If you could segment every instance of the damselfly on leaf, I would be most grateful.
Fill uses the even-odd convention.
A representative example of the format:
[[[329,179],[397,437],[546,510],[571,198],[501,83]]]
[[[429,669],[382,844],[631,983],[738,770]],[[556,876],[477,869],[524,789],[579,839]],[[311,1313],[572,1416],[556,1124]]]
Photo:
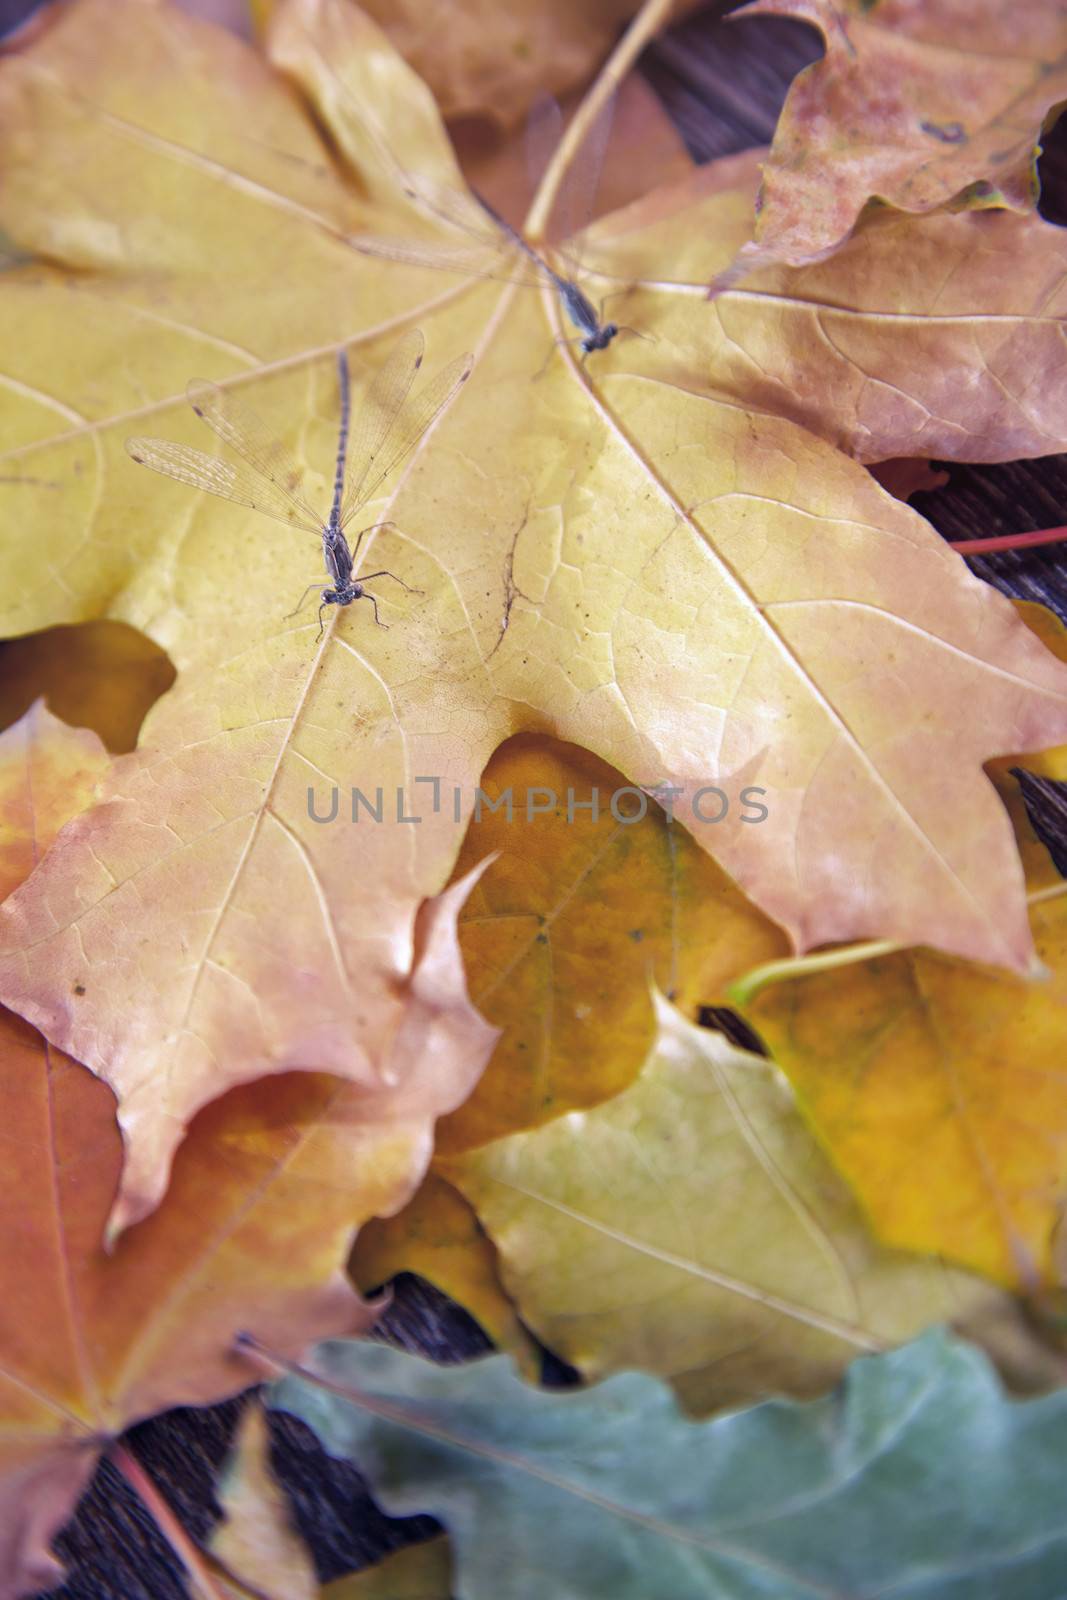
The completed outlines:
[[[559,271],[473,189],[467,192],[407,173],[373,133],[373,136],[405,197],[422,212],[442,223],[453,236],[432,240],[395,238],[361,234],[348,237],[358,251],[413,266],[428,267],[475,278],[490,278],[531,287],[547,282],[555,288],[567,317],[580,332],[578,340],[584,355],[607,348],[620,329],[615,323],[605,322],[577,281],[581,264],[560,245],[553,252],[571,268],[571,276]],[[613,105],[609,102],[593,127],[567,177],[559,209],[565,214],[569,234],[582,231],[590,219],[611,125]],[[528,149],[536,140],[541,147],[535,159],[543,165],[547,135],[558,143],[559,129],[558,110],[551,101],[530,119]]]
[[[280,441],[232,391],[211,383],[193,381],[186,392],[195,412],[243,460],[239,463],[161,438],[130,438],[125,446],[133,460],[195,488],[215,494],[321,538],[324,560],[330,583],[321,586],[320,629],[323,608],[369,598],[380,626],[376,600],[363,588],[373,577],[390,576],[407,587],[395,574],[382,571],[351,578],[364,528],[350,547],[345,530],[425,432],[471,372],[472,356],[458,357],[418,391],[411,392],[424,355],[424,336],[416,328],[405,335],[375,374],[351,424],[349,368],[345,349],[338,350],[337,363],[340,394],[340,419],[332,502],[326,519],[317,514],[300,492],[303,472]]]

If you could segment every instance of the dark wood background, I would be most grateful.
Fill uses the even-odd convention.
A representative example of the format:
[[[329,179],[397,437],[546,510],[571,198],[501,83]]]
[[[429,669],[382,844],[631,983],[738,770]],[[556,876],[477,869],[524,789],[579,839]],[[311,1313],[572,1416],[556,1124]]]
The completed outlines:
[[[791,76],[822,52],[818,35],[801,23],[769,18],[724,20],[728,5],[712,5],[676,27],[647,51],[640,67],[665,104],[695,158],[703,161],[769,142]],[[330,1460],[303,1423],[277,1415],[272,1421],[274,1465],[324,1581],[364,1565],[400,1544],[425,1537],[437,1527],[431,1518],[390,1520],[376,1510],[354,1466]],[[105,1461],[57,1545],[70,1573],[53,1600],[183,1600],[187,1593],[179,1565],[123,1478]],[[949,540],[1023,531],[1067,523],[1067,455],[992,467],[947,465],[947,485],[915,496],[912,502]],[[194,1538],[205,1539],[218,1514],[211,1492],[243,1402],[240,1398],[207,1410],[175,1410],[131,1429],[126,1439]],[[489,1347],[468,1315],[428,1285],[406,1274],[394,1284],[394,1303],[382,1326],[383,1337],[441,1360],[465,1360]],[[1067,546],[972,560],[973,570],[1012,597],[1044,601],[1067,620],[1067,550]],[[1036,825],[1067,872],[1067,799],[1060,786],[1026,778],[1026,795]],[[1059,225],[1067,221],[1067,140],[1052,134],[1042,161],[1042,212]],[[37,8],[23,0],[0,0],[0,37]],[[569,1371],[546,1356],[546,1380],[568,1382]]]

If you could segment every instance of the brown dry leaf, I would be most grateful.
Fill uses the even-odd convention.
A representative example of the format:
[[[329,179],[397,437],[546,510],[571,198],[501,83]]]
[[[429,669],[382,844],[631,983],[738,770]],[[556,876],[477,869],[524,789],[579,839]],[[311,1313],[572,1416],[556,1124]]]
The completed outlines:
[[[233,1339],[242,1330],[295,1357],[315,1340],[357,1330],[374,1320],[340,1270],[359,1222],[403,1203],[429,1156],[429,1121],[412,1113],[391,1118],[386,1104],[324,1075],[292,1074],[263,1080],[218,1100],[197,1118],[178,1155],[165,1205],[106,1255],[101,1240],[123,1158],[111,1091],[77,1063],[49,1049],[25,1023],[5,1011],[0,1016],[0,1101],[8,1143],[2,1179],[4,1214],[19,1218],[0,1244],[1,1413],[4,1437],[0,1463],[0,1594],[13,1595],[57,1577],[46,1547],[92,1470],[98,1450],[129,1423],[176,1405],[209,1404],[245,1388],[258,1375],[233,1354]]]
[[[636,0],[584,0],[580,6],[565,0],[528,0],[504,7],[489,0],[450,0],[447,26],[442,26],[441,14],[413,0],[363,0],[361,10],[382,28],[396,50],[430,87],[445,119],[484,118],[506,130],[521,127],[531,106],[545,94],[560,98],[588,82],[632,16],[641,8]],[[263,30],[285,8],[276,0],[253,0],[257,25]]]
[[[352,1079],[369,1103],[432,1121],[467,1097],[496,1039],[467,999],[455,922],[471,879],[420,905],[400,901],[394,884],[381,885],[382,909],[374,914],[374,893],[323,907],[324,887],[303,843],[270,803],[269,755],[257,754],[266,772],[256,773],[256,729],[223,756],[218,701],[190,707],[185,693],[164,706],[195,719],[190,737],[173,741],[174,756],[152,749],[119,759],[101,787],[103,803],[69,823],[49,853],[44,899],[9,897],[3,914],[37,922],[13,981],[21,1012],[66,1042],[118,1091],[128,1159],[112,1225],[116,1230],[150,1210],[164,1192],[169,1161],[191,1115],[233,1083],[295,1068],[332,1069]],[[365,836],[353,827],[340,833],[329,862],[338,871],[359,871]],[[96,879],[85,914],[70,918],[71,883],[88,857]],[[196,935],[206,949],[198,961],[174,964]],[[255,862],[233,891],[227,887],[251,850]],[[198,793],[195,779],[211,770],[211,800]],[[50,944],[55,962],[50,975],[41,959],[40,945]],[[199,679],[191,673],[181,687],[195,695]],[[314,824],[304,818],[304,837],[314,839]],[[388,914],[389,892],[400,913]]]
[[[399,1549],[375,1565],[338,1579],[324,1587],[321,1600],[449,1600],[454,1594],[452,1575],[453,1566],[449,1541],[444,1535]]]
[[[642,354],[642,367],[661,357],[663,375],[696,390],[711,373],[715,385],[745,407],[793,419],[856,459],[875,464],[899,456],[987,462],[1012,460],[1056,451],[1067,384],[1056,349],[1067,306],[1067,252],[1063,230],[1038,217],[992,212],[914,217],[891,212],[874,217],[829,259],[800,268],[765,267],[713,301],[711,320],[685,323],[676,308],[683,295],[700,295],[700,278],[724,269],[751,232],[748,197],[755,193],[760,152],[749,152],[695,173],[689,183],[647,198],[613,220],[609,268],[620,281],[651,279],[645,230],[653,227],[675,299],[670,318],[662,311],[667,288],[612,303],[635,327],[655,327],[655,315],[675,347]],[[703,252],[693,244],[693,228],[706,228]]]
[[[66,822],[91,805],[110,766],[109,756],[95,733],[65,726],[39,700],[12,726],[0,733],[0,901],[29,876]]]
[[[728,985],[751,966],[785,952],[787,943],[678,823],[669,824],[662,807],[632,792],[621,774],[587,751],[525,734],[497,750],[480,783],[488,805],[471,821],[455,871],[462,874],[492,853],[495,857],[466,902],[460,917],[460,939],[473,1000],[502,1034],[489,1066],[470,1098],[438,1127],[438,1150],[453,1154],[606,1099],[634,1081],[651,1045],[656,1028],[650,985],[657,982],[686,1013],[724,997]],[[732,791],[728,798],[758,832],[763,797]]]
[[[560,351],[536,382],[559,328],[555,302],[511,284],[472,283],[358,254],[350,237],[396,225],[396,179],[367,118],[411,171],[459,181],[433,102],[376,30],[341,0],[294,0],[279,14],[271,48],[313,103],[330,142],[281,79],[239,42],[144,0],[81,0],[0,77],[0,115],[18,131],[8,147],[6,222],[30,260],[0,284],[20,329],[0,401],[13,463],[8,626],[26,629],[105,613],[144,628],[175,660],[180,682],[145,722],[141,749],[116,767],[104,804],[72,825],[3,914],[3,995],[119,1088],[131,1160],[116,1220],[138,1214],[161,1193],[168,1154],[192,1110],[230,1083],[291,1067],[337,1070],[383,1092],[391,1075],[444,1110],[470,1092],[488,1045],[464,995],[453,924],[459,893],[422,909],[451,871],[476,777],[505,737],[528,728],[585,745],[640,785],[668,781],[683,790],[677,814],[800,948],[866,935],[918,940],[1025,969],[1032,951],[1011,829],[979,763],[1002,750],[1042,746],[1067,735],[1067,677],[991,589],[972,578],[931,529],[798,419],[876,458],[920,448],[940,429],[952,451],[1039,453],[1066,444],[1058,320],[1048,289],[1067,264],[1063,236],[1035,220],[990,215],[910,223],[940,260],[959,259],[961,286],[946,316],[932,313],[922,250],[886,249],[897,319],[879,310],[873,257],[845,258],[836,317],[858,300],[844,356],[802,295],[744,290],[709,309],[700,289],[711,234],[727,262],[748,204],[733,164],[631,208],[597,228],[598,268],[645,281],[617,309],[656,342],[621,337],[586,367]],[[414,322],[427,329],[430,371],[468,349],[479,352],[475,374],[413,462],[366,551],[424,593],[381,596],[387,632],[354,606],[317,641],[314,614],[286,620],[314,552],[244,512],[134,468],[123,449],[131,430],[205,442],[179,395],[197,367],[243,387],[307,459],[326,465],[335,443],[335,342],[346,338],[361,378]],[[697,820],[696,790],[766,786],[773,803],[761,829]],[[441,808],[422,790],[421,825],[348,823],[349,786],[418,804],[417,777],[440,779]],[[982,433],[961,430],[948,403],[965,390]],[[767,378],[759,353],[771,341],[798,353]],[[863,351],[888,340],[885,383],[871,378]],[[1010,244],[1027,255],[1006,286],[993,273]],[[312,821],[307,796],[327,815],[334,782],[343,795],[336,825]],[[825,393],[841,377],[845,421],[833,424]],[[40,570],[43,529],[63,588]],[[985,224],[986,265],[975,270],[975,224]],[[998,353],[1033,389],[1006,384]],[[85,169],[71,187],[69,149]]]
[[[250,37],[252,29],[252,14],[257,8],[258,0],[171,0],[190,15],[226,28],[243,37]]]
[[[76,1062],[52,1049],[19,1018],[0,1010],[0,1112],[7,1142],[0,1178],[0,1210],[18,1222],[0,1233],[0,1591],[10,1597],[55,1579],[58,1569],[47,1545],[92,1470],[98,1451],[130,1422],[175,1405],[211,1403],[246,1386],[257,1374],[233,1355],[233,1339],[242,1329],[293,1357],[315,1340],[367,1326],[375,1314],[349,1286],[343,1268],[355,1230],[369,1217],[387,1215],[403,1204],[425,1169],[432,1147],[434,1086],[409,1083],[375,1092],[310,1072],[276,1076],[215,1101],[196,1121],[178,1157],[167,1202],[150,1220],[126,1235],[110,1256],[101,1241],[123,1161],[112,1093]],[[94,734],[70,729],[38,706],[0,737],[0,891],[8,890],[71,813],[88,803],[107,758]],[[71,1006],[88,997],[72,991]]]
[[[53,905],[38,901],[36,914],[51,922],[63,978],[57,992],[34,949],[28,949],[13,983],[20,1010],[110,1081],[121,1097],[121,1119],[129,1154],[115,1228],[145,1213],[163,1193],[170,1157],[191,1114],[227,1087],[265,1072],[304,1067],[339,1071],[391,1106],[419,1106],[431,1119],[463,1101],[480,1072],[495,1039],[468,1002],[454,924],[470,882],[420,904],[417,892],[401,895],[401,871],[355,900],[347,893],[324,899],[334,873],[344,890],[363,866],[366,835],[342,823],[327,839],[305,813],[295,771],[281,796],[271,795],[279,722],[269,717],[272,690],[284,712],[294,677],[306,675],[305,655],[289,646],[289,671],[256,672],[261,660],[239,656],[234,669],[185,675],[179,692],[162,702],[152,726],[177,718],[178,734],[116,762],[101,785],[102,805],[72,821],[49,855]],[[86,914],[70,919],[71,862],[93,863]],[[335,760],[312,725],[304,733],[300,760],[308,771]],[[174,964],[195,938],[205,950],[199,961]],[[324,673],[315,687],[324,699],[336,691]],[[305,840],[323,851],[320,877]],[[6,914],[18,916],[18,894],[7,902]],[[242,730],[234,741],[224,738],[227,723]]]
[[[0,642],[0,728],[12,725],[41,694],[53,712],[73,727],[94,730],[113,753],[134,749],[139,730],[150,707],[174,682],[175,672],[165,654],[146,637],[122,623],[100,621],[73,627],[60,627]]]
[[[610,138],[594,200],[594,216],[606,215],[629,204],[658,187],[683,180],[693,169],[693,162],[659,98],[643,78],[635,75],[625,80],[615,98]],[[483,123],[456,129],[453,135],[460,165],[467,182],[481,194],[516,228],[520,228],[532,198],[526,129],[515,130],[505,138],[487,136]],[[580,105],[580,95],[568,96],[560,105],[565,123]]]
[[[590,1377],[633,1367],[670,1377],[687,1407],[701,1413],[758,1401],[770,1393],[815,1394],[831,1386],[855,1355],[894,1345],[936,1321],[948,1321],[984,1345],[1014,1381],[1025,1387],[1062,1381],[1062,1360],[1042,1346],[1012,1297],[960,1270],[888,1249],[873,1238],[847,1186],[822,1155],[778,1072],[766,1059],[738,1050],[720,1034],[691,1026],[665,1000],[657,999],[658,1034],[641,1076],[628,1090],[590,1111],[570,1113],[545,1127],[502,1140],[443,1167],[472,1203],[500,1253],[502,1276],[526,1323],[552,1348]]]
[[[790,89],[765,169],[752,261],[765,257],[800,265],[837,248],[872,199],[915,214],[943,208],[1007,206],[1020,211],[1033,208],[1037,193],[1036,158],[1041,130],[1067,96],[1067,17],[1047,0],[943,0],[878,0],[759,0],[744,13],[789,16],[811,22],[824,36],[826,56],[799,73]]]
[[[917,492],[938,489],[949,482],[949,474],[934,467],[929,460],[904,458],[899,457],[872,465],[870,469],[877,482],[896,498],[907,501]]]
[[[117,1229],[151,1209],[165,1189],[169,1160],[191,1114],[234,1083],[296,1068],[338,1071],[387,1104],[418,1107],[432,1119],[462,1102],[481,1072],[495,1038],[468,1001],[454,922],[471,880],[423,901],[405,829],[388,830],[397,864],[370,853],[376,836],[343,821],[331,829],[310,820],[303,780],[328,766],[340,771],[349,713],[329,731],[315,722],[316,707],[344,703],[344,691],[324,666],[317,674],[288,772],[278,781],[277,765],[310,688],[301,634],[277,640],[273,663],[254,650],[208,672],[188,672],[149,720],[157,742],[116,761],[100,787],[101,805],[73,820],[55,844],[28,900],[17,890],[1,915],[26,922],[27,945],[8,970],[19,1010],[116,1088],[128,1157],[113,1226]],[[402,777],[405,753],[398,738],[392,751],[375,735],[379,775],[391,759]]]

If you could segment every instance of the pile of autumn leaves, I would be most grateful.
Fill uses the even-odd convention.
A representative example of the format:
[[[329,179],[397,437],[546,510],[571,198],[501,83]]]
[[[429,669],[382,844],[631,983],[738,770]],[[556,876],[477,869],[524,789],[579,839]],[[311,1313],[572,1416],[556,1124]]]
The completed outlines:
[[[1013,765],[1067,779],[1067,643],[1052,614],[1000,598],[865,469],[890,456],[1004,460],[1067,449],[1061,342],[1067,243],[1034,212],[1033,143],[1066,88],[1067,25],[1054,5],[952,7],[781,0],[753,7],[817,21],[828,54],[793,85],[764,174],[754,239],[755,156],[693,172],[631,79],[620,98],[613,212],[592,231],[589,287],[620,290],[618,319],[648,334],[579,363],[563,348],[553,297],[374,260],[353,238],[435,230],[396,194],[394,161],[438,183],[462,183],[423,70],[447,115],[516,114],[537,94],[585,81],[621,19],[578,28],[569,5],[497,21],[520,37],[490,39],[456,6],[457,53],[422,58],[416,13],[383,7],[394,43],[348,0],[286,0],[249,46],[151,0],[77,0],[0,66],[5,237],[4,525],[0,891],[5,1236],[0,1243],[0,1596],[58,1581],[51,1545],[109,1438],[135,1418],[236,1393],[259,1376],[233,1344],[243,1330],[280,1358],[373,1324],[363,1292],[412,1269],[461,1302],[529,1377],[544,1344],[602,1385],[562,1399],[521,1384],[504,1358],[446,1373],[361,1340],[319,1355],[333,1393],[288,1380],[274,1396],[365,1469],[391,1510],[437,1510],[452,1536],[391,1568],[331,1587],[332,1594],[705,1596],[903,1581],[912,1553],[877,1498],[897,1472],[999,1451],[978,1509],[931,1488],[938,1534],[917,1553],[931,1600],[963,1558],[1058,1583],[1053,1447],[1063,1360],[1040,1310],[1055,1287],[1066,1129],[1067,894],[1024,811]],[[337,343],[369,375],[403,326],[425,330],[434,367],[472,348],[475,375],[395,489],[372,548],[413,590],[383,595],[383,631],[353,606],[318,640],[314,619],[285,616],[315,554],[248,513],[133,470],[124,438],[148,430],[203,446],[181,396],[197,372],[240,384],[317,472],[329,459]],[[215,1555],[260,1593],[315,1597],[319,1585],[267,1467],[262,1412],[248,1412]],[[418,776],[442,785],[419,825],[347,821],[349,789],[410,795]],[[680,798],[633,824],[565,801],[665,781]],[[711,783],[764,791],[767,822],[701,822],[691,797]],[[695,1023],[704,1006],[733,1005],[767,1048],[756,1056]],[[619,81],[668,8],[650,0],[610,60]],[[473,176],[516,214],[508,152]],[[466,826],[475,787],[519,800]],[[825,1397],[855,1359],[843,1416]],[[1049,1397],[1009,1403],[978,1346],[1010,1387]],[[560,802],[529,816],[522,798],[537,788]]]

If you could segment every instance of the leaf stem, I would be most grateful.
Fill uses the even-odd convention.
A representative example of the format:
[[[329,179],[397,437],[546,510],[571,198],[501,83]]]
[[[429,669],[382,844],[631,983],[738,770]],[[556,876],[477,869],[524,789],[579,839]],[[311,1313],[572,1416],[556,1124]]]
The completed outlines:
[[[1015,549],[1021,549],[1055,543],[1067,540],[1067,525],[1037,531],[962,541],[950,541],[952,548],[962,555],[980,555]]]
[[[727,987],[726,994],[732,1006],[741,1011],[768,985],[801,978],[917,947],[904,945],[890,940],[862,942],[808,955],[784,958],[755,967]],[[1067,878],[1039,890],[1028,891],[1026,900],[1027,906],[1034,906],[1067,894]],[[1036,979],[1047,974],[1035,970],[1031,975]]]
[[[206,1567],[202,1552],[179,1521],[171,1507],[135,1456],[120,1441],[110,1449],[109,1458],[137,1494],[183,1566],[200,1600],[227,1600]]]
[[[742,1010],[768,984],[804,977],[896,952],[906,947],[893,941],[881,940],[863,942],[812,955],[794,957],[766,963],[751,970],[728,987],[727,994],[731,1004]]]
[[[358,1391],[338,1383],[319,1373],[314,1369],[274,1351],[250,1334],[241,1332],[234,1343],[239,1352],[262,1371],[271,1382],[285,1375],[296,1377],[318,1388],[334,1394],[355,1404],[365,1403],[365,1397]]]
[[[646,0],[609,58],[566,129],[543,175],[522,228],[525,237],[535,241],[543,236],[562,181],[602,108],[618,88],[644,47],[666,21],[674,5],[674,0]]]

